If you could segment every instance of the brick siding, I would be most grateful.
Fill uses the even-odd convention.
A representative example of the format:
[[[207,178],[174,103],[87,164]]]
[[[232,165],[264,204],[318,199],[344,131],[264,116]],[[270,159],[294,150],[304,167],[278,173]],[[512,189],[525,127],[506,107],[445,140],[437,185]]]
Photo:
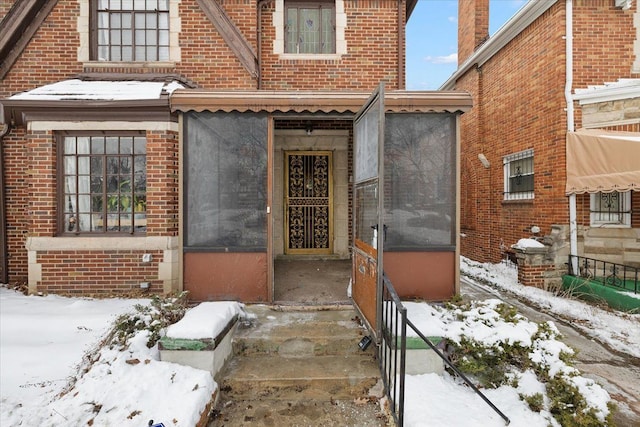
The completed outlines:
[[[550,234],[552,224],[568,224],[568,199],[565,195],[565,136],[567,130],[564,93],[565,79],[565,2],[558,2],[547,11],[479,69],[471,69],[456,82],[456,89],[467,90],[474,96],[474,108],[461,117],[462,162],[462,227],[461,254],[482,262],[499,262],[503,249],[515,243],[521,238],[531,236],[530,229],[534,224],[542,229],[540,235]],[[614,7],[612,2],[581,0],[574,2],[574,88],[585,88],[590,85],[599,85],[619,79],[640,77],[632,72],[634,39],[633,14],[638,7],[635,1],[632,10],[623,11]],[[526,149],[534,149],[535,199],[523,201],[504,201],[503,157]],[[471,35],[461,32],[461,63],[473,52]],[[579,202],[579,222],[589,225],[588,198]],[[486,170],[477,158],[482,152],[492,164]],[[460,19],[461,30],[477,24],[466,22],[463,14]],[[581,127],[580,109],[576,102],[576,129]],[[634,194],[635,204],[639,195]]]
[[[159,276],[160,263],[176,261],[166,259],[166,252],[155,249],[40,249],[29,252],[25,246],[30,238],[54,238],[58,230],[56,133],[49,131],[27,131],[22,127],[14,127],[2,140],[5,164],[6,214],[9,282],[21,285],[29,280],[29,268],[35,265],[41,270],[40,279],[30,285],[43,292],[72,293],[128,292],[138,289],[140,282],[151,282],[151,293],[167,291],[166,283]],[[257,0],[219,0],[221,5],[256,53],[260,42],[262,90],[341,90],[370,91],[382,80],[387,80],[387,90],[404,88],[404,65],[404,39],[398,36],[398,14],[404,22],[405,3],[389,0],[345,0],[347,53],[337,60],[284,60],[273,53],[274,28],[272,18],[276,2],[266,1],[259,15]],[[82,72],[178,74],[202,88],[224,90],[256,90],[259,83],[242,65],[194,0],[181,0],[179,7],[181,30],[179,35],[180,61],[161,68],[153,66],[107,67],[77,61],[80,38],[78,31],[79,2],[75,0],[59,0],[0,85],[0,98],[73,77]],[[173,237],[179,235],[179,183],[178,132],[147,130],[147,237]],[[142,253],[152,253],[154,262],[141,265]],[[0,16],[4,16],[10,8],[11,2],[0,2]],[[353,148],[350,137],[349,156]],[[131,239],[125,236],[112,239]]]

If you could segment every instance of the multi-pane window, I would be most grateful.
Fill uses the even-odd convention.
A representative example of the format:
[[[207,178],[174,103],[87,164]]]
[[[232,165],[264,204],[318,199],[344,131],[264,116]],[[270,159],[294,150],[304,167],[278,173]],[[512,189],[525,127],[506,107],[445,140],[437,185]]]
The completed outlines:
[[[73,136],[67,135],[62,138],[62,162],[63,184],[61,194],[62,217],[61,222],[62,234],[97,233],[137,233],[146,231],[146,137],[137,135],[115,136],[103,135],[97,136]]]
[[[608,193],[601,192],[590,195],[590,218],[591,226],[600,227],[630,227],[631,223],[631,192],[614,192]]]
[[[529,199],[534,198],[534,154],[533,150],[526,150],[505,157],[503,158],[504,170],[504,200]]]
[[[95,60],[106,61],[169,61],[169,0],[97,0],[90,3],[95,4],[94,16]]]
[[[325,2],[290,2],[286,1],[285,6],[286,13],[285,16],[286,27],[285,25],[285,53],[308,54],[330,54],[335,53],[335,7],[333,1]]]

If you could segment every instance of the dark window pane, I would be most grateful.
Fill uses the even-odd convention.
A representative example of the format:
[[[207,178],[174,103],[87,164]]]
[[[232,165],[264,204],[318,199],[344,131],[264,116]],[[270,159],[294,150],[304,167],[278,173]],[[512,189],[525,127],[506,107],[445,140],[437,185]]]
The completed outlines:
[[[249,250],[262,251],[266,249],[266,205],[267,119],[265,114],[229,113],[189,113],[185,116],[186,134],[185,138],[186,212],[186,229],[185,246],[193,248],[204,248],[226,250]]]
[[[63,207],[65,211],[62,232],[67,233],[141,232],[146,231],[146,164],[144,143],[145,137],[136,137],[136,144],[141,154],[134,157],[132,153],[134,137],[97,137],[65,137],[63,147],[64,200]],[[137,169],[135,179],[135,193],[132,181],[132,167],[135,163]],[[113,155],[108,156],[104,153],[105,141]],[[130,153],[118,154],[121,147]],[[133,210],[138,213],[134,216],[130,215]]]
[[[385,223],[387,227],[385,243],[385,250],[450,246],[455,243],[455,188],[456,169],[455,146],[455,116],[451,114],[435,114],[387,114],[385,118]]]

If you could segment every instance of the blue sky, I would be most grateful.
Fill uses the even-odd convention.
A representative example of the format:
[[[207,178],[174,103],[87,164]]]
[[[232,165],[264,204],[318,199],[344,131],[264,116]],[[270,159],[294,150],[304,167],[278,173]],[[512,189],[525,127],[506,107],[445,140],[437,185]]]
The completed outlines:
[[[419,0],[411,16],[406,31],[407,54],[406,59],[406,84],[407,90],[435,90],[450,77],[457,67],[457,8],[458,0]],[[489,32],[491,36],[505,23],[525,4],[527,0],[490,0]]]

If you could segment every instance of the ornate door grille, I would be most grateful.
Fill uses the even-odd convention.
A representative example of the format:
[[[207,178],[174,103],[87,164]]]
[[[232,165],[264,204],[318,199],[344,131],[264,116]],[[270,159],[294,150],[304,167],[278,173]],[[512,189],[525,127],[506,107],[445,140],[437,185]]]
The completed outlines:
[[[286,216],[286,253],[293,254],[330,254],[332,250],[333,233],[332,226],[332,174],[331,169],[332,159],[331,152],[286,152],[286,198],[285,202]]]

